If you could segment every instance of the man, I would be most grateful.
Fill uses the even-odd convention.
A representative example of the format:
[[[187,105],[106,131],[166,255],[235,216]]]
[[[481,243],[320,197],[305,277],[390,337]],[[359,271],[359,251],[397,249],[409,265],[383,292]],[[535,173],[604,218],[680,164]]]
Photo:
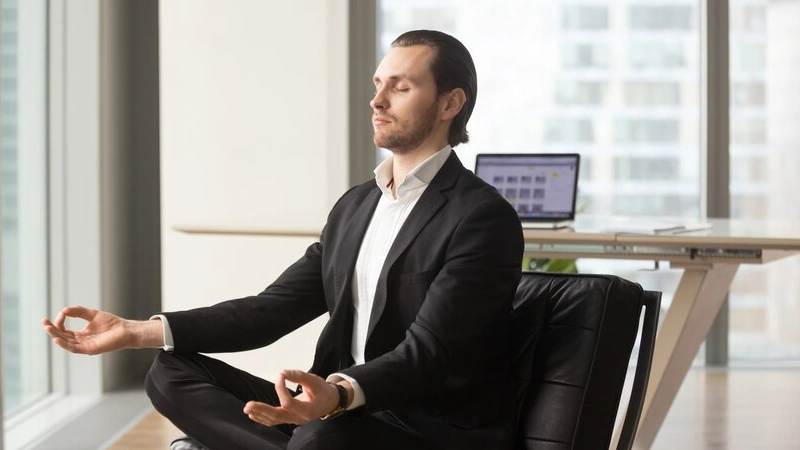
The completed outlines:
[[[165,313],[149,321],[128,321],[107,313],[80,307],[66,307],[53,322],[44,319],[45,329],[57,344],[71,352],[95,354],[122,348],[163,347],[146,378],[146,389],[156,409],[199,444],[208,449],[424,449],[511,448],[516,417],[507,346],[511,303],[520,275],[523,244],[520,223],[512,207],[492,188],[463,167],[451,148],[468,140],[466,125],[475,104],[477,89],[475,68],[468,50],[456,39],[439,31],[410,31],[398,37],[374,74],[375,95],[371,102],[375,144],[394,153],[375,170],[376,179],[348,190],[333,208],[318,243],[260,294],[189,311]],[[311,371],[284,370],[274,384],[197,353],[244,351],[265,346],[327,311],[330,318],[319,338]],[[89,322],[83,331],[66,330],[65,317],[78,317]],[[286,380],[299,384],[297,393],[286,389]]]

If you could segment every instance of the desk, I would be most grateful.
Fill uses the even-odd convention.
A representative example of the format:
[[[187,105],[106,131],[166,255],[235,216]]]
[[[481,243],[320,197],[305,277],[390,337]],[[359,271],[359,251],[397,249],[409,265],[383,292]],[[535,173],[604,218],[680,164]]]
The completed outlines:
[[[634,448],[641,450],[650,448],[700,345],[704,341],[725,298],[740,264],[763,264],[795,254],[800,253],[800,226],[792,223],[765,221],[713,219],[706,220],[714,226],[709,230],[681,234],[645,235],[623,234],[602,231],[628,222],[624,219],[587,216],[579,216],[572,229],[555,231],[547,230],[524,230],[526,256],[538,258],[584,258],[633,259],[669,262],[671,267],[684,270],[658,335],[650,379]],[[178,231],[199,233],[318,237],[319,230],[281,230],[258,226],[212,225],[181,225],[172,227]]]
[[[526,256],[541,258],[593,258],[668,261],[671,267],[684,270],[657,337],[651,374],[634,448],[640,450],[650,448],[682,383],[700,346],[705,339],[720,308],[723,304],[737,270],[740,264],[763,264],[795,254],[800,253],[800,226],[791,223],[766,221],[713,219],[706,220],[714,226],[709,230],[678,234],[647,235],[621,234],[602,231],[613,227],[613,223],[623,223],[623,219],[585,216],[577,218],[573,229],[555,231],[525,230]]]

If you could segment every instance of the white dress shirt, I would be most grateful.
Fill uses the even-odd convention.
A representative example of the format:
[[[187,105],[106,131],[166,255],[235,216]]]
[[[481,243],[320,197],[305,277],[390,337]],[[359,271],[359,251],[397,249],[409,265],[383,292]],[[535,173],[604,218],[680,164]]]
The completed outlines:
[[[364,364],[365,360],[365,350],[368,326],[380,273],[391,246],[410,213],[434,177],[442,167],[452,151],[451,146],[447,145],[411,170],[396,187],[397,197],[392,195],[393,173],[393,157],[389,157],[374,169],[376,182],[382,193],[375,211],[363,239],[355,266],[352,287],[354,314],[354,321],[351,345],[351,354],[356,365]],[[338,376],[350,382],[354,390],[354,398],[347,409],[353,409],[365,404],[365,396],[357,381],[350,377],[340,373],[333,373],[328,379]],[[168,322],[163,315],[152,316],[161,320],[164,328],[165,344],[163,349],[169,351],[175,348]]]

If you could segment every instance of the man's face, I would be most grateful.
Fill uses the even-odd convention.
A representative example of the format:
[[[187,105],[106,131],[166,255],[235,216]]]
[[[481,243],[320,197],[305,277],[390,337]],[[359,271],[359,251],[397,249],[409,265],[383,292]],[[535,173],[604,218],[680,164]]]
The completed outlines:
[[[413,151],[428,143],[434,130],[442,124],[439,118],[439,104],[435,81],[429,67],[434,52],[430,47],[421,45],[406,47],[395,47],[386,55],[378,67],[373,78],[376,92],[370,104],[373,110],[374,142],[376,146],[388,149],[396,154],[405,154]]]

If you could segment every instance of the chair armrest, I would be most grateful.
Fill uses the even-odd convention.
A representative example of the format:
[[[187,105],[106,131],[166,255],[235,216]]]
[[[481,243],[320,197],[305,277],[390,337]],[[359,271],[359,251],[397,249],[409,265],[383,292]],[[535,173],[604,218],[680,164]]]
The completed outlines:
[[[654,350],[661,299],[661,292],[653,291],[644,291],[643,303],[645,310],[636,369],[627,410],[616,450],[628,450],[632,448],[644,402]]]

